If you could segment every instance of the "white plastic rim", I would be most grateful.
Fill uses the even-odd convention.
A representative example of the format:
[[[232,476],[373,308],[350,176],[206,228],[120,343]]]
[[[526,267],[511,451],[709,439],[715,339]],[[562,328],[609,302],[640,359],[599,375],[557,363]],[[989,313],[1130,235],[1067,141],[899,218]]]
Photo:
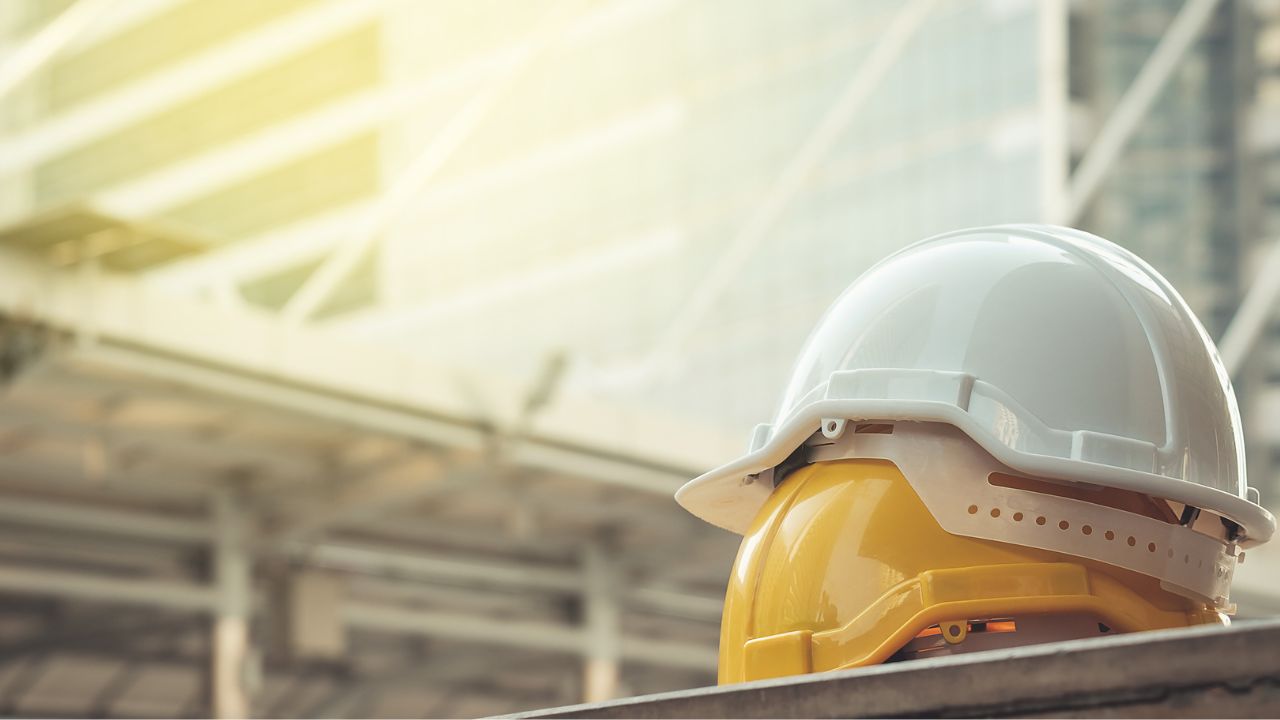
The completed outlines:
[[[747,455],[692,480],[677,492],[677,500],[693,514],[734,532],[744,532],[772,488],[752,479],[783,461],[828,420],[943,422],[957,427],[1003,464],[1022,473],[1130,490],[1206,509],[1240,524],[1246,545],[1267,541],[1275,530],[1275,518],[1253,500],[1246,482],[1239,415],[1230,382],[1212,341],[1176,291],[1141,259],[1103,239],[1067,228],[1020,225],[973,229],[940,235],[904,249],[868,270],[832,305],[803,348],[774,425],[758,426]]]
[[[991,484],[987,479],[994,473],[1011,473],[957,429],[941,423],[899,423],[890,434],[844,432],[837,440],[815,435],[806,446],[808,462],[854,458],[876,458],[894,462],[942,528],[952,534],[1011,543],[1095,560],[1159,579],[1168,590],[1224,609],[1228,607],[1229,588],[1237,561],[1235,547],[1187,527],[1080,500]]]

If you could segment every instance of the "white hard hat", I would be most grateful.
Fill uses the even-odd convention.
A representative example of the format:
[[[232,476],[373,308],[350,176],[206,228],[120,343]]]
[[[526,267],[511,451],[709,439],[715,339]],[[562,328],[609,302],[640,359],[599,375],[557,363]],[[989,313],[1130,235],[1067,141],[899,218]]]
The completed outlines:
[[[772,471],[819,431],[842,429],[846,421],[930,421],[954,425],[1005,466],[1033,475],[1133,491],[1213,512],[1239,525],[1244,546],[1268,540],[1276,524],[1246,483],[1240,420],[1229,378],[1211,339],[1177,292],[1151,266],[1119,246],[1084,232],[1054,226],[1010,225],[959,231],[936,236],[898,252],[865,272],[829,309],[804,346],[774,423],[756,428],[748,455],[688,482],[675,496],[682,506],[708,522],[742,534],[772,490]]]

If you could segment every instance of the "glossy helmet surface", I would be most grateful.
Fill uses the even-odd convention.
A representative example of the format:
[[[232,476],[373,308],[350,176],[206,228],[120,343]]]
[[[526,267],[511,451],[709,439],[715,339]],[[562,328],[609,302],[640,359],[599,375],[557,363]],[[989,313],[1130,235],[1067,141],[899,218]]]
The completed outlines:
[[[827,419],[938,421],[956,426],[1008,467],[1036,475],[1134,491],[1210,510],[1242,526],[1244,544],[1267,541],[1276,524],[1246,483],[1240,419],[1230,381],[1211,339],[1184,301],[1162,276],[1135,255],[1101,238],[1068,228],[1024,225],[971,229],[940,235],[908,247],[869,269],[833,304],[804,345],[774,423],[756,428],[749,454],[687,483],[676,495],[682,507],[710,522],[742,534],[772,489],[749,479],[779,464]]]
[[[1101,238],[1067,228],[1024,225],[963,230],[930,238],[886,258],[858,278],[830,308],[803,347],[774,423],[757,427],[747,454],[690,482],[676,496],[695,515],[745,536],[729,582],[721,632],[720,680],[730,682],[882,662],[909,652],[959,651],[1097,634],[1221,622],[1239,546],[1267,541],[1276,523],[1246,483],[1240,420],[1230,382],[1211,339],[1174,288],[1140,258]]]

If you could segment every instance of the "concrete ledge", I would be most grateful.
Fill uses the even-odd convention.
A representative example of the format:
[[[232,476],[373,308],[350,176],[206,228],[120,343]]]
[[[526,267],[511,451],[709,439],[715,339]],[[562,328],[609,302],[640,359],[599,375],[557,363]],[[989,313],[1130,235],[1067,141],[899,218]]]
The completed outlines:
[[[1228,628],[1212,627],[1141,633],[978,653],[729,686],[705,688],[535,711],[511,717],[675,718],[698,717],[806,717],[810,718],[939,716],[944,717],[1274,717],[1280,714],[1280,620],[1241,621]]]

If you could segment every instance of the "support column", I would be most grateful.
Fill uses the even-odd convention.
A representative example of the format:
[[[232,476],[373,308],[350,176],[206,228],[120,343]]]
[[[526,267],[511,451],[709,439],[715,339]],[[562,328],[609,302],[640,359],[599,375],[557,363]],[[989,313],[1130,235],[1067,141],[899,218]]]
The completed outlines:
[[[213,572],[217,603],[212,631],[211,693],[213,716],[219,718],[245,718],[250,716],[249,694],[246,685],[250,655],[249,625],[251,617],[251,559],[249,548],[247,511],[239,497],[230,490],[214,495],[212,511],[215,531],[213,558]]]
[[[617,697],[619,682],[620,634],[620,621],[618,605],[618,577],[613,559],[600,544],[594,543],[585,546],[583,554],[585,635],[587,644],[584,655],[583,702],[597,702]]]
[[[79,281],[86,290],[83,300],[83,307],[75,332],[75,340],[77,348],[83,350],[93,347],[98,339],[100,325],[95,302],[100,293],[99,282],[101,272],[99,258],[89,255],[80,259],[76,270]],[[90,242],[87,238],[81,244],[86,254]]]

